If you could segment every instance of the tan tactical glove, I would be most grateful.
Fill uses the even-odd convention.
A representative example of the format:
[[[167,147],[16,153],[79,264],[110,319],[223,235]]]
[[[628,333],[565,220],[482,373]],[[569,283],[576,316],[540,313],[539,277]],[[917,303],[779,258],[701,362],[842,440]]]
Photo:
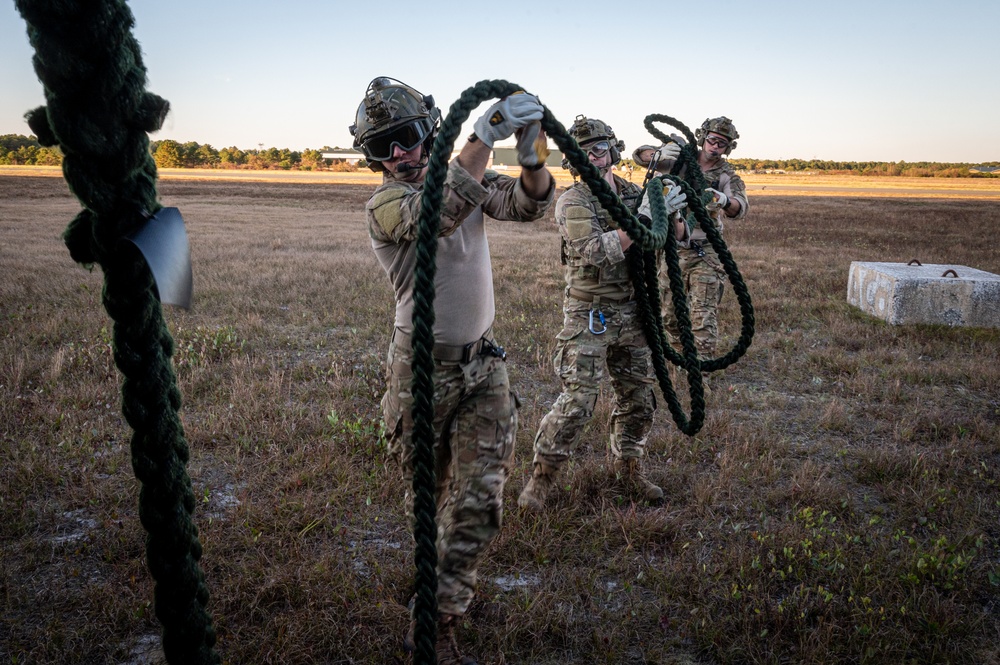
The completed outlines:
[[[545,162],[550,153],[545,136],[541,133],[541,121],[534,121],[516,131],[518,160],[522,167],[531,170],[538,170],[545,166]]]

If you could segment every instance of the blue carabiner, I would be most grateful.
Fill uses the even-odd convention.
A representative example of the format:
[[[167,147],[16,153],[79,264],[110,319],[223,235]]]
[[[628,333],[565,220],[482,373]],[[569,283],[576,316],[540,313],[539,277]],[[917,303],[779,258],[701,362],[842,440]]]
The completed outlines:
[[[604,334],[607,329],[603,312],[598,309],[591,309],[589,315],[589,329],[592,334],[599,335]],[[601,326],[601,330],[595,330],[594,323],[595,325],[595,310],[599,318],[599,322]]]

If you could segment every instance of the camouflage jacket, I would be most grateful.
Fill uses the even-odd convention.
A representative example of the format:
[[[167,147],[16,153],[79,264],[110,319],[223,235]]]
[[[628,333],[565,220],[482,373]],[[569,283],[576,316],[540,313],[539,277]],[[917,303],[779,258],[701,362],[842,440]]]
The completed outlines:
[[[707,186],[722,192],[740,202],[740,211],[735,217],[727,217],[718,205],[710,203],[707,207],[721,234],[727,220],[740,220],[746,217],[749,207],[745,184],[725,158],[718,160],[715,166],[703,172]],[[669,173],[675,164],[675,160],[666,160],[657,164],[657,173],[664,174]],[[705,240],[706,236],[703,230],[696,225],[691,231],[690,240]],[[638,147],[632,156],[638,163],[643,164],[637,157],[644,149],[655,149],[657,146],[646,145]],[[684,177],[684,169],[679,176]]]
[[[621,242],[617,233],[618,225],[601,205],[585,183],[581,182],[573,185],[557,200],[555,216],[562,237],[564,260],[566,267],[565,276],[567,287],[595,296],[607,297],[612,300],[620,300],[631,296],[633,291]],[[639,186],[613,175],[621,199],[626,206],[633,210],[637,207],[641,190]]]
[[[725,159],[720,159],[714,167],[702,172],[708,186],[724,193],[729,197],[736,199],[740,204],[740,211],[733,217],[728,217],[717,204],[710,203],[707,207],[717,223],[720,233],[723,231],[725,220],[742,220],[746,215],[749,208],[745,185],[740,177]],[[705,238],[704,232],[699,228],[692,229],[691,240],[700,240]]]
[[[487,171],[482,182],[477,182],[455,161],[450,164],[444,186],[438,244],[436,256],[434,333],[436,342],[441,344],[460,345],[476,340],[492,326],[495,310],[491,263],[486,235],[484,213],[497,220],[532,221],[541,218],[553,199],[554,185],[550,189],[545,200],[533,200],[523,189],[519,179]],[[387,174],[365,206],[369,234],[377,258],[392,283],[396,301],[395,326],[408,333],[412,333],[413,289],[413,273],[416,262],[415,244],[422,201],[422,183],[398,180]]]

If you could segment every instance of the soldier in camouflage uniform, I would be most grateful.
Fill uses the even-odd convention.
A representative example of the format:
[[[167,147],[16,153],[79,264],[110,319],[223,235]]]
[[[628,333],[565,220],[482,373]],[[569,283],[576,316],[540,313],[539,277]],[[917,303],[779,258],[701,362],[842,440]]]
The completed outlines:
[[[719,337],[718,328],[718,307],[721,301],[727,276],[717,254],[701,228],[697,226],[691,231],[690,239],[679,247],[680,266],[689,300],[692,329],[699,356],[705,359],[716,357]],[[731,120],[725,117],[706,119],[695,135],[699,145],[698,162],[713,197],[707,206],[721,235],[725,219],[743,219],[748,210],[745,184],[725,158],[735,147],[738,134]],[[675,142],[659,147],[661,152],[654,165],[650,165],[657,149],[648,145],[639,147],[632,156],[636,162],[660,173],[670,173],[684,139],[676,135],[671,137]],[[671,345],[682,353],[678,325],[671,303],[666,264],[660,263],[659,278],[662,295],[664,325]]]
[[[541,218],[554,197],[554,179],[544,167],[544,157],[522,169],[519,179],[485,170],[494,142],[530,126],[544,146],[544,133],[539,131],[543,108],[532,94],[514,94],[492,105],[480,119],[457,159],[451,162],[445,181],[436,260],[434,342],[434,421],[438,518],[438,663],[476,663],[459,652],[454,628],[474,597],[478,562],[501,528],[502,494],[512,461],[517,423],[517,399],[509,385],[504,352],[491,335],[495,311],[491,264],[483,214],[499,220],[531,221]],[[433,99],[396,80],[380,77],[372,81],[351,128],[355,147],[362,150],[372,170],[383,171],[384,179],[366,205],[367,224],[375,254],[394,287],[396,304],[395,327],[387,358],[387,390],[381,403],[390,452],[401,466],[406,484],[406,511],[412,521],[412,350],[413,274],[423,182],[440,115]],[[413,621],[403,646],[413,650]]]
[[[577,444],[584,427],[593,415],[606,366],[614,394],[610,442],[616,473],[647,501],[656,502],[663,498],[663,491],[646,477],[642,467],[646,438],[651,428],[655,406],[653,365],[650,351],[641,328],[625,254],[632,242],[582,181],[571,186],[556,202],[556,220],[561,234],[567,286],[564,293],[564,326],[557,339],[554,367],[562,382],[562,393],[542,421],[534,441],[533,473],[517,501],[520,506],[533,510],[541,510],[560,470]],[[610,172],[625,147],[606,123],[580,115],[569,131],[626,206],[636,210],[642,189]],[[664,197],[669,214],[683,207],[685,198],[678,188],[672,188]],[[678,216],[674,228],[682,239],[686,228]],[[640,209],[648,210],[648,199]]]

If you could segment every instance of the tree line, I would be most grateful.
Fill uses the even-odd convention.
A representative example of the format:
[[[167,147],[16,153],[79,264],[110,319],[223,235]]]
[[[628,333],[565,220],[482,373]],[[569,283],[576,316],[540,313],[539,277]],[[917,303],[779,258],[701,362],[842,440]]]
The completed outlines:
[[[977,172],[973,169],[984,167],[1000,167],[1000,162],[990,162],[978,164],[965,163],[913,162],[840,161],[791,159],[783,160],[766,160],[747,158],[732,158],[728,160],[735,169],[758,173],[782,171],[787,172],[814,172],[834,175],[889,176],[914,177],[998,177],[1000,173],[987,173]]]
[[[62,165],[62,154],[58,147],[47,148],[40,145],[34,136],[27,137],[21,135],[9,134],[0,136],[0,165]]]
[[[171,140],[163,140],[150,142],[150,151],[158,168],[207,168],[263,170],[355,170],[357,165],[333,164],[333,160],[324,160],[321,153],[332,150],[328,146],[318,149],[310,149],[295,151],[284,148],[275,148],[241,149],[234,146],[216,150],[212,145],[190,142],[181,143]]]
[[[219,149],[192,141],[181,143],[170,139],[150,142],[149,150],[158,168],[200,168],[266,170],[326,170],[347,171],[365,167],[364,160],[352,165],[339,160],[327,160],[322,157],[323,152],[341,150],[327,146],[322,148],[293,151],[286,148],[273,148],[241,149],[234,146]],[[728,160],[736,169],[753,172],[809,172],[871,176],[938,177],[1000,177],[1000,173],[979,173],[972,171],[977,167],[1000,167],[1000,161],[981,164],[926,162],[868,162],[789,159],[783,160],[736,158]],[[61,165],[62,155],[58,147],[47,148],[40,145],[34,136],[0,135],[0,165]]]
[[[322,152],[342,150],[326,146],[320,149],[310,149],[295,151],[284,148],[273,148],[241,149],[234,146],[218,149],[208,144],[200,144],[196,142],[178,142],[170,139],[150,142],[149,149],[157,168],[188,168],[274,170],[355,170],[365,163],[350,165],[338,160],[324,160]],[[40,145],[35,136],[9,134],[0,136],[0,165],[62,165],[62,154],[58,147],[47,148]]]

